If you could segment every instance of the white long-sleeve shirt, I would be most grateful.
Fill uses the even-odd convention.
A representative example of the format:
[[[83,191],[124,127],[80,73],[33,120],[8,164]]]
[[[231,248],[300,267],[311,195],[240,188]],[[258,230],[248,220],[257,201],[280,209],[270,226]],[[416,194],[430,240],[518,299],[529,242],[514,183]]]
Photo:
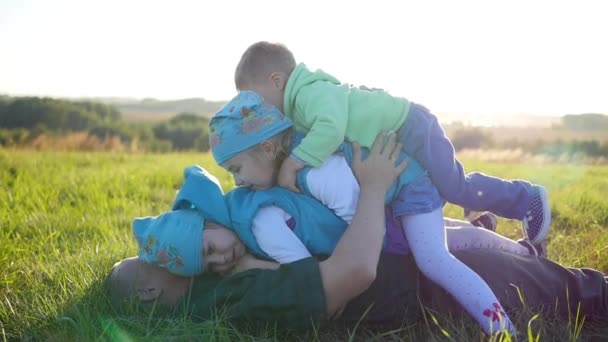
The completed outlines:
[[[308,172],[306,179],[311,195],[335,212],[335,214],[347,222],[351,222],[356,210],[359,194],[359,185],[352,171],[345,158],[340,155],[332,155],[321,167],[312,169]],[[289,263],[311,256],[308,251],[290,227],[292,217],[280,207],[270,206],[259,210],[254,219],[252,229],[257,242],[261,249],[271,258],[280,263]]]

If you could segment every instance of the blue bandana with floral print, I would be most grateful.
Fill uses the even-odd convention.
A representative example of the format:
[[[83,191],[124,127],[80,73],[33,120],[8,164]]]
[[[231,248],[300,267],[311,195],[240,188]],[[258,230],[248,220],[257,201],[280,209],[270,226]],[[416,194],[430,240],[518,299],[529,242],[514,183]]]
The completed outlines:
[[[261,96],[252,91],[242,91],[211,118],[209,129],[210,133],[209,137],[212,153],[217,163],[222,164],[237,154],[265,141],[279,133],[293,126],[293,122],[274,106],[265,102]]]
[[[138,255],[141,261],[167,269],[171,273],[181,276],[193,276],[203,272],[202,263],[202,234],[205,221],[202,215],[194,209],[181,209],[167,212],[155,217],[141,217],[134,220],[132,226],[133,233],[139,248]]]

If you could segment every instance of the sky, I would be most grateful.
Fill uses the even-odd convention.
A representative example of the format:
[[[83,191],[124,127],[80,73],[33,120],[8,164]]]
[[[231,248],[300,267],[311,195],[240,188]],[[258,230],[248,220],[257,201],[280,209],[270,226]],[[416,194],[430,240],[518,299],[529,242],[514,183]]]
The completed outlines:
[[[306,63],[312,69],[320,68],[346,83],[386,89],[392,94],[423,104],[438,113],[462,113],[493,117],[511,114],[554,115],[591,112],[608,113],[608,2],[600,0],[546,1],[542,0],[372,1],[309,0],[297,2],[286,0],[159,1],[119,0],[87,1],[0,0],[0,94],[66,97],[124,97],[170,99],[201,97],[210,100],[228,100],[234,95],[233,71],[242,53],[252,43],[262,40],[282,42],[294,52],[297,61]]]

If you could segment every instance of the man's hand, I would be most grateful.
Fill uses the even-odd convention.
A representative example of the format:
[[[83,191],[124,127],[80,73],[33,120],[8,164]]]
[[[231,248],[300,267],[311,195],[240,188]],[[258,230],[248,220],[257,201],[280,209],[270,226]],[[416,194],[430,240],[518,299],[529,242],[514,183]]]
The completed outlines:
[[[385,191],[391,186],[396,179],[407,167],[407,160],[402,161],[399,165],[394,165],[398,159],[403,145],[397,141],[396,134],[391,132],[390,134],[382,133],[377,136],[366,160],[361,160],[361,148],[357,143],[353,143],[353,167],[354,173],[361,187],[368,186]]]
[[[279,171],[278,177],[277,181],[279,186],[283,187],[291,191],[299,193],[301,191],[297,188],[296,181],[296,175],[297,171],[305,166],[305,165],[298,161],[292,158],[288,157],[283,162]]]

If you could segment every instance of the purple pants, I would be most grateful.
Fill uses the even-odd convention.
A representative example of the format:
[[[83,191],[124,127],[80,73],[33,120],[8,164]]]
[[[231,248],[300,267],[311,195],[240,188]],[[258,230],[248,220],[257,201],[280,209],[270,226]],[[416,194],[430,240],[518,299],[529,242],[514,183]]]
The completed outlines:
[[[387,206],[385,209],[386,223],[386,227],[385,242],[384,251],[388,253],[400,255],[406,255],[410,253],[407,241],[404,232],[400,223],[397,218],[394,217],[391,206]]]
[[[454,147],[435,117],[424,106],[412,103],[406,119],[399,132],[405,152],[412,156],[429,172],[431,180],[443,198],[448,202],[476,211],[490,211],[502,217],[521,220],[524,216],[530,205],[532,198],[532,184],[522,180],[509,181],[483,174],[478,172],[466,173],[461,163],[456,159]]]

